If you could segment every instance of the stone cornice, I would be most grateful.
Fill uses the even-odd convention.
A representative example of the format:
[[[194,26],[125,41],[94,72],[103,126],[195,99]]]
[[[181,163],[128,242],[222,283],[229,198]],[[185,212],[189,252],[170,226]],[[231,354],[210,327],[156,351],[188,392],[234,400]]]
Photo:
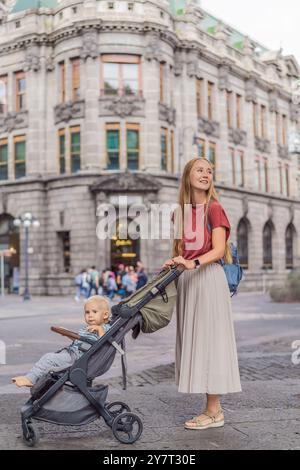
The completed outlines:
[[[174,31],[168,29],[167,26],[153,22],[135,22],[124,21],[114,22],[104,21],[100,19],[90,20],[83,20],[56,30],[50,33],[34,33],[26,35],[21,38],[2,44],[0,50],[0,56],[6,55],[13,52],[26,49],[32,45],[53,47],[57,44],[70,38],[81,36],[90,31],[101,32],[111,31],[122,32],[147,34],[152,33],[158,35],[160,40],[166,43],[175,50],[179,50],[189,52],[196,52],[201,58],[218,67],[225,61],[230,64],[230,73],[236,77],[246,81],[250,76],[255,78],[258,87],[267,92],[277,89],[279,97],[287,101],[291,101],[291,94],[288,90],[284,90],[279,83],[269,82],[261,76],[259,72],[255,70],[249,71],[231,57],[226,57],[219,55],[213,50],[204,41],[188,40],[179,38]]]

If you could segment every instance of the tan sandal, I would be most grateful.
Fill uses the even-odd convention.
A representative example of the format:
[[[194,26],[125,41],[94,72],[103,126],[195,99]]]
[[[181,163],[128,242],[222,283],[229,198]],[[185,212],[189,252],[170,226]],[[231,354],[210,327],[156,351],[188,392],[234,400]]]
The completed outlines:
[[[188,420],[185,424],[185,428],[191,430],[204,430],[210,428],[214,428],[223,427],[225,423],[224,418],[223,410],[221,409],[214,415],[213,415],[207,412],[207,411],[189,421]],[[202,416],[205,416],[205,420],[201,419]],[[205,423],[205,422],[209,417],[209,421]]]

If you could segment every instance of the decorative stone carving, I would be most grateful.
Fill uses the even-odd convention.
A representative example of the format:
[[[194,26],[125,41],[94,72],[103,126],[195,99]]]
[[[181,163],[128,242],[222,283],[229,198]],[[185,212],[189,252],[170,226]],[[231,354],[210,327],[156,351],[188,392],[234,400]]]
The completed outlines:
[[[116,115],[122,118],[130,116],[135,116],[144,117],[145,113],[145,100],[134,95],[127,95],[129,96],[105,97],[101,97],[99,100],[99,116],[112,116]]]
[[[218,85],[220,90],[223,91],[225,90],[230,92],[231,90],[232,92],[232,87],[230,81],[230,65],[225,63],[221,63],[219,67],[219,83]]]
[[[151,35],[149,38],[148,43],[145,49],[145,59],[148,60],[156,60],[160,62],[163,60],[163,57],[161,49],[161,44],[159,35],[155,34],[156,35]]]
[[[198,132],[200,133],[204,133],[209,136],[214,136],[212,137],[219,138],[220,136],[220,124],[216,122],[215,122],[202,117],[198,118]]]
[[[257,96],[256,87],[257,85],[256,80],[254,77],[250,77],[246,82],[246,91],[245,98],[247,102],[252,102],[256,103],[257,101]]]
[[[174,75],[177,76],[183,75],[182,74],[184,63],[184,61],[182,57],[182,53],[180,51],[176,51],[175,53],[174,62]]]
[[[72,119],[83,118],[85,114],[85,104],[84,100],[80,100],[82,101],[75,101],[73,102],[71,101],[57,105],[54,109],[55,117],[55,124],[57,124],[61,122],[68,122]]]
[[[147,175],[125,171],[126,172],[116,174],[111,176],[100,176],[94,184],[90,188],[91,192],[110,193],[136,192],[143,193],[156,193],[162,188],[161,184],[152,177]]]
[[[233,143],[236,145],[238,145],[247,146],[247,133],[244,131],[240,129],[235,129],[231,128],[230,127],[228,136],[229,142]]]
[[[89,56],[93,59],[95,59],[99,57],[98,35],[97,31],[94,29],[87,30],[89,31],[83,33],[82,40],[82,47],[80,55],[81,59],[86,60]]]
[[[37,72],[40,68],[40,61],[39,52],[37,48],[31,48],[26,51],[25,61],[23,66],[23,70],[26,72],[31,71]]]
[[[298,121],[300,112],[299,114],[300,105],[292,102],[290,104],[290,117],[291,121],[296,122]]]
[[[160,120],[168,122],[171,125],[175,125],[176,119],[176,111],[174,108],[170,107],[163,103],[159,103],[159,118]]]
[[[278,104],[278,98],[277,93],[275,90],[271,90],[269,93],[269,108],[270,112],[278,112],[279,109]]]
[[[51,72],[54,70],[55,66],[54,54],[52,52],[46,59],[46,65],[45,63],[46,69],[46,71]]]
[[[22,111],[17,113],[14,112],[8,113],[4,116],[0,118],[0,133],[4,133],[11,132],[17,129],[20,129],[28,127],[28,112],[26,111]]]
[[[285,146],[278,144],[277,146],[278,150],[278,154],[279,158],[286,159],[290,159],[289,151],[288,146],[285,145]]]
[[[196,76],[198,72],[199,65],[198,60],[198,56],[196,52],[191,52],[193,53],[189,53],[187,59],[187,75],[192,78]]]
[[[257,151],[264,153],[270,153],[270,142],[268,139],[262,138],[256,136],[255,139],[255,147]]]

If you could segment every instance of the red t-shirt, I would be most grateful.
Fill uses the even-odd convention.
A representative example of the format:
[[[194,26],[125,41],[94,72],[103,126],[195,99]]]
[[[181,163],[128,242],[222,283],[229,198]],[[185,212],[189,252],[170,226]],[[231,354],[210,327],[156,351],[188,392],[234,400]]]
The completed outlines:
[[[208,221],[211,227],[211,231],[209,231],[207,224],[204,224],[204,215],[206,208],[206,204],[198,207],[192,207],[192,229],[194,233],[193,238],[188,234],[184,236],[185,246],[183,256],[186,259],[192,260],[212,250],[212,230],[219,227],[224,227],[226,230],[226,241],[229,239],[231,227],[225,211],[222,206],[218,201],[214,201],[209,205],[208,216]],[[196,215],[198,218],[198,226],[196,232]],[[195,239],[198,232],[197,240]]]

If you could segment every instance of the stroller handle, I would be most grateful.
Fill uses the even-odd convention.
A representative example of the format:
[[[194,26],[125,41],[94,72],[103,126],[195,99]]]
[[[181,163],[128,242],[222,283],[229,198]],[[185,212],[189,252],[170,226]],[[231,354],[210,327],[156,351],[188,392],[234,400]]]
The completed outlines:
[[[58,327],[52,326],[50,330],[56,333],[60,334],[63,336],[65,336],[73,340],[78,340],[80,337],[77,333],[73,332],[62,327]]]

